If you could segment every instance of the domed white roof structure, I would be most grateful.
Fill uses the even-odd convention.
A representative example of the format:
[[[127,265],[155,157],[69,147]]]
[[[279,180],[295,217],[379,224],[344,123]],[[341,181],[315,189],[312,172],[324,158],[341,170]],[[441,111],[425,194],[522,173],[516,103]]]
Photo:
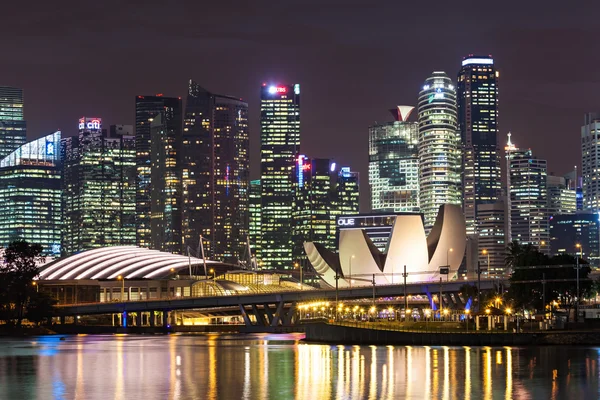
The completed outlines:
[[[172,268],[176,271],[187,269],[190,265],[203,265],[204,261],[200,258],[168,253],[134,246],[114,246],[112,247],[104,247],[85,251],[56,261],[45,265],[41,268],[39,279],[56,280],[81,279],[114,279],[121,275],[126,279],[136,278],[141,279],[161,278],[170,274]],[[206,265],[224,265],[219,262],[206,260]]]
[[[339,254],[335,254],[317,243],[305,242],[304,246],[308,259],[322,279],[330,285],[335,286],[336,270],[339,274],[339,287],[350,286],[350,278],[353,286],[370,285],[374,275],[376,284],[390,284],[403,282],[404,265],[408,274],[406,282],[429,282],[439,280],[441,267],[449,268],[449,278],[455,275],[462,261],[466,246],[466,229],[465,218],[459,205],[444,204],[440,208],[435,223],[429,235],[426,237],[422,218],[420,214],[409,214],[396,216],[388,246],[387,252],[383,253],[376,248],[361,228],[340,230]]]

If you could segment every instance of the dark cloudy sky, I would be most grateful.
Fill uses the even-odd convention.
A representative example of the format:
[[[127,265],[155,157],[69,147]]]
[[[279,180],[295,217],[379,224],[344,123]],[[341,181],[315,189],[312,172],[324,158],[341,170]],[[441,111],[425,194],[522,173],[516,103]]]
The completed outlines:
[[[369,124],[390,119],[388,109],[399,104],[415,105],[421,83],[434,70],[445,70],[454,80],[463,56],[470,53],[493,54],[500,74],[500,125],[503,142],[509,129],[517,146],[533,148],[534,153],[549,160],[549,170],[562,174],[580,162],[579,134],[584,112],[600,110],[600,23],[600,2],[591,0],[566,2],[553,0],[489,1],[318,1],[176,1],[83,0],[50,2],[12,1],[2,5],[0,22],[0,84],[24,87],[26,94],[26,115],[30,139],[59,128],[68,136],[76,133],[77,120],[81,115],[102,117],[105,124],[117,123],[134,124],[134,95],[160,93],[175,96],[185,96],[187,79],[191,77],[213,92],[240,96],[250,103],[253,178],[258,176],[259,132],[258,115],[260,86],[263,81],[301,83],[301,118],[302,152],[313,157],[331,157],[361,172],[363,206],[368,205],[367,149]]]

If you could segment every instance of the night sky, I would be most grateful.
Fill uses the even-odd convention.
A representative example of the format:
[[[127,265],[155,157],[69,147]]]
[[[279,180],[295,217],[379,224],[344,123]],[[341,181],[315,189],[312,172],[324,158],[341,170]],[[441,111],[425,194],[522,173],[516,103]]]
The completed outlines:
[[[445,1],[193,1],[85,1],[7,2],[3,6],[0,27],[0,85],[18,86],[25,89],[28,132],[30,140],[60,128],[66,136],[75,134],[79,116],[102,117],[104,124],[134,124],[134,95],[162,93],[168,96],[185,96],[189,77],[215,93],[238,96],[249,102],[253,179],[259,177],[259,95],[261,82],[301,83],[301,151],[311,157],[330,157],[361,172],[363,212],[368,210],[368,128],[373,122],[392,120],[388,110],[396,105],[415,105],[421,84],[433,70],[444,70],[455,80],[463,57],[471,53],[493,55],[499,72],[501,144],[510,129],[517,147],[531,147],[536,155],[549,160],[549,171],[564,174],[580,163],[579,133],[585,111],[600,111],[600,24],[600,2],[594,1]]]

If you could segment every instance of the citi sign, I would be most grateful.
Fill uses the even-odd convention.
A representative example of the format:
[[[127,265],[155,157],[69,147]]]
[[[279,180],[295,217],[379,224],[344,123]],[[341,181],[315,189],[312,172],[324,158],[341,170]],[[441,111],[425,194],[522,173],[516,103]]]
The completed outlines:
[[[86,118],[83,118],[79,119],[79,130],[87,129],[92,130],[100,130],[101,128],[101,119],[97,118],[92,118],[90,119]]]
[[[355,219],[353,218],[341,218],[337,220],[338,226],[354,226],[355,224]]]

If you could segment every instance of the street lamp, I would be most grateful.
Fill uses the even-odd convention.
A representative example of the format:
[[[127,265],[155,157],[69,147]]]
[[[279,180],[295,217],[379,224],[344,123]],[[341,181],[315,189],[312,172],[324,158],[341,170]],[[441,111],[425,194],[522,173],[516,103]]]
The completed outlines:
[[[214,268],[212,268],[208,271],[212,274],[213,274],[213,280],[216,280],[216,272]]]
[[[119,279],[122,283],[121,292],[121,301],[125,301],[124,298],[124,284],[125,278],[123,276],[119,275],[117,278],[118,281]]]
[[[356,258],[354,257],[356,256],[352,255],[349,260],[349,280],[350,288],[352,288],[352,259]]]
[[[576,269],[577,275],[576,273],[577,285],[577,293],[576,314],[576,320],[578,323],[579,319],[579,312],[580,293],[579,272],[580,267],[579,264],[579,258],[581,254],[582,256],[582,248],[581,244],[577,243],[575,246],[579,251],[579,255],[576,254]]]
[[[295,268],[299,268],[300,272],[300,288],[302,291],[303,279],[303,268],[301,266],[298,262],[295,262],[294,265]]]
[[[446,321],[448,313],[449,313],[448,309],[444,309],[443,311],[444,317],[444,321]]]
[[[483,249],[482,251],[483,255],[486,255],[487,257],[487,273],[489,279],[490,273],[490,260],[489,251],[487,249]]]
[[[467,332],[468,330],[469,318],[470,311],[469,309],[465,309],[466,328]]]
[[[495,307],[498,308],[499,308],[500,303],[501,305],[501,301],[502,299],[500,297],[496,297],[494,301],[495,303]]]
[[[32,284],[36,289],[36,292],[39,292],[39,286],[38,286],[36,281],[33,281]]]

